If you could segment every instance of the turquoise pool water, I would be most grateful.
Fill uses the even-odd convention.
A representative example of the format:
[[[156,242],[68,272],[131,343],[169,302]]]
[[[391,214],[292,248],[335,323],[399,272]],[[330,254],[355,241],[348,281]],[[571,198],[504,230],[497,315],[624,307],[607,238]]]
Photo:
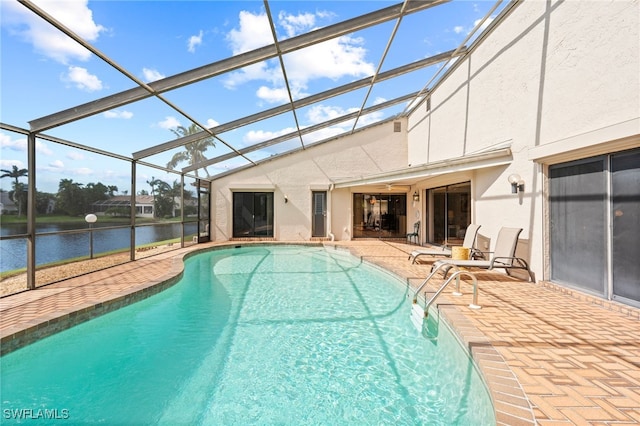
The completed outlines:
[[[471,361],[445,326],[437,327],[437,340],[427,340],[416,331],[410,320],[410,302],[404,282],[344,252],[316,247],[292,246],[249,246],[202,253],[186,260],[184,279],[164,292],[42,340],[0,358],[3,424],[17,423],[20,416],[25,424],[57,424],[276,425],[488,425],[496,423],[489,396]]]

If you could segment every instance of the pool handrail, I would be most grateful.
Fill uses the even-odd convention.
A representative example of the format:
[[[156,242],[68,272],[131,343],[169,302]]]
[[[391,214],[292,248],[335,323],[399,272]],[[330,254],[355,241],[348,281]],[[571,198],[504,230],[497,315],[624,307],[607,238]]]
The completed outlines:
[[[445,281],[431,298],[425,305],[424,310],[424,318],[428,317],[428,311],[430,306],[434,303],[437,298],[448,285],[451,281],[456,280],[456,290],[453,294],[457,296],[462,295],[460,291],[460,275],[466,275],[472,278],[473,284],[473,296],[472,303],[468,305],[472,309],[479,309],[482,307],[478,303],[478,285],[476,275],[466,270],[457,270]],[[440,268],[444,266],[439,264],[421,284],[414,293],[413,304],[417,304],[417,298],[419,293]]]

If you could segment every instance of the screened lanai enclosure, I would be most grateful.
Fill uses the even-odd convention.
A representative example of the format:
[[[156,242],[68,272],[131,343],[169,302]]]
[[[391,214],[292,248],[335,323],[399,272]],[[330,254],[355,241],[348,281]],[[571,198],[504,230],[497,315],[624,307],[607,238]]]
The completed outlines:
[[[145,257],[208,240],[217,220],[210,207],[210,183],[216,179],[409,114],[421,104],[446,70],[494,25],[516,2],[415,1],[393,2],[188,1],[166,2],[53,2],[19,0],[1,2],[2,30],[2,138],[3,192],[1,250],[2,295],[34,288],[78,274],[71,266],[58,273],[55,266],[84,264],[83,272]],[[402,237],[407,230],[406,204],[411,195],[400,192],[392,194],[354,194],[354,205],[363,206],[357,221],[363,231]],[[234,224],[234,233],[243,236],[269,235],[269,199],[252,194],[236,195],[233,206],[261,206],[265,215]],[[472,7],[475,18],[458,29],[447,18]],[[314,219],[314,236],[325,232],[321,221],[325,200],[317,198],[318,220]],[[9,41],[23,45],[21,49],[4,48]],[[428,47],[438,39],[438,48]]]

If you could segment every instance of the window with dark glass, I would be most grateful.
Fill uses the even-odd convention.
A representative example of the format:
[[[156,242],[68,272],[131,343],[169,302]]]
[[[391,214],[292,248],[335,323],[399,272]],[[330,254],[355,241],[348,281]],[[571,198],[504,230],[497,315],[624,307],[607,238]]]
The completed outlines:
[[[233,238],[250,237],[273,237],[273,209],[274,201],[272,192],[233,192]]]
[[[470,201],[470,181],[458,184],[431,189],[428,191],[431,213],[431,227],[428,237],[429,243],[455,245],[462,243],[467,228],[470,223],[471,218]]]

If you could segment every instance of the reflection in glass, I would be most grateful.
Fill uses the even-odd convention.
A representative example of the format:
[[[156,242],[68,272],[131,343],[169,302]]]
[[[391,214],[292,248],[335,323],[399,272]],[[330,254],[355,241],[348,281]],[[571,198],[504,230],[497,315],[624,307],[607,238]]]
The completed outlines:
[[[353,197],[354,225],[354,238],[400,238],[406,236],[406,194],[359,193],[355,193]]]

